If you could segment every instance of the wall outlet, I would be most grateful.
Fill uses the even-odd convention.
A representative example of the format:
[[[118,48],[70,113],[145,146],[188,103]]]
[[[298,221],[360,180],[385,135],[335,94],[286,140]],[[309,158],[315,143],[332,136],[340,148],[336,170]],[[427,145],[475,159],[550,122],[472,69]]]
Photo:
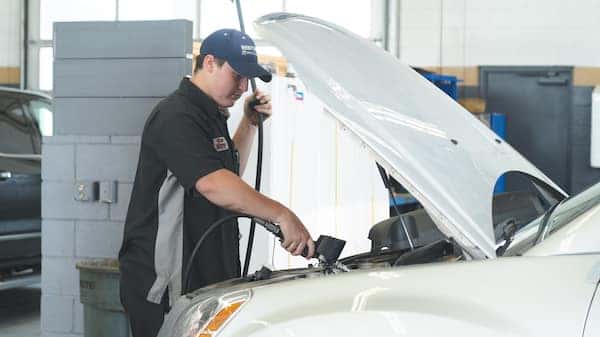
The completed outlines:
[[[82,201],[86,202],[93,201],[98,201],[98,183],[91,181],[77,181],[74,186],[74,199],[78,201]]]

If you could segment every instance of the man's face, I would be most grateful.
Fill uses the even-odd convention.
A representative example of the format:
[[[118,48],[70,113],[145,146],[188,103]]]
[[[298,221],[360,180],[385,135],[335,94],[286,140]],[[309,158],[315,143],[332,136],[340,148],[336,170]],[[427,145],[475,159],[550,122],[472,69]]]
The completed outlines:
[[[212,75],[212,89],[212,97],[219,106],[227,108],[232,106],[248,88],[248,79],[240,75],[226,62],[220,67],[215,63],[214,71]]]

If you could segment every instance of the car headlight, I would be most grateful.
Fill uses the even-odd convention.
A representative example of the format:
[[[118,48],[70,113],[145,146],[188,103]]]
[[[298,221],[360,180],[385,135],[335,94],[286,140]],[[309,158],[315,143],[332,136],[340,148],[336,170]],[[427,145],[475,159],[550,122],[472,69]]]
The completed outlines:
[[[247,289],[226,294],[219,297],[212,297],[199,302],[193,305],[184,313],[180,317],[177,321],[172,337],[214,337],[251,297],[251,290]]]

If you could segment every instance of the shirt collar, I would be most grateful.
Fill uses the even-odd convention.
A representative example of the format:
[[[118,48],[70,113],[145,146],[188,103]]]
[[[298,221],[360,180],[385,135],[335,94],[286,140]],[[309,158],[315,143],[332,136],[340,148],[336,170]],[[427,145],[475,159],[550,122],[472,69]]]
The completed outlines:
[[[192,83],[189,77],[184,77],[181,81],[178,89],[180,93],[186,97],[195,105],[204,110],[210,115],[219,118],[223,118],[227,119],[230,115],[228,109],[224,108],[220,108],[212,98],[202,91],[199,87]]]

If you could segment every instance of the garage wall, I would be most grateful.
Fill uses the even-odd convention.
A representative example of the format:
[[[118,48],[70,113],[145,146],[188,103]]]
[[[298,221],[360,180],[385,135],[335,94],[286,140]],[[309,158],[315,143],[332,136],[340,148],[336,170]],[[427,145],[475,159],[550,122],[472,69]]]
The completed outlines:
[[[557,65],[574,66],[572,79],[568,82],[573,86],[570,109],[562,113],[568,114],[570,126],[566,130],[568,137],[569,176],[566,185],[571,186],[571,192],[577,192],[597,181],[600,176],[600,170],[591,168],[589,163],[590,125],[590,95],[592,87],[600,84],[600,23],[598,16],[600,12],[600,1],[594,0],[567,1],[553,0],[509,0],[503,1],[481,0],[396,0],[400,5],[400,58],[409,64],[427,68],[433,71],[456,76],[462,80],[460,97],[482,96],[490,101],[480,90],[480,66],[496,65],[505,66],[553,66]],[[494,99],[513,102],[518,97],[505,95]],[[529,119],[534,120],[544,115],[531,109]],[[513,128],[513,132],[527,131]],[[512,124],[508,121],[509,130]]]
[[[273,115],[265,124],[263,169],[261,191],[293,210],[303,222],[315,240],[321,235],[329,235],[347,240],[342,257],[369,251],[371,244],[367,234],[372,225],[389,217],[389,204],[388,195],[377,170],[374,158],[347,130],[330,115],[323,103],[296,78],[277,76],[268,84],[257,81],[258,87],[273,95]],[[281,248],[278,240],[259,227],[256,233],[249,273],[254,272],[266,264],[278,269],[305,267],[310,262],[300,257],[294,257]],[[254,186],[256,158],[256,137],[249,162],[243,179]],[[241,100],[231,109],[232,115],[229,122],[230,130],[235,130],[242,113]],[[241,251],[240,256],[244,257],[247,242],[248,222],[240,220],[240,231],[243,237],[240,243]]]
[[[18,85],[20,81],[20,76],[19,69],[21,53],[20,49],[21,47],[20,41],[21,27],[21,0],[3,0],[0,6],[0,85]]]
[[[597,16],[600,11],[600,2],[596,0],[565,1],[557,0],[507,0],[503,1],[481,0],[399,0],[401,5],[400,57],[409,64],[420,66],[521,65],[555,65],[600,66],[600,21]]]
[[[273,175],[269,177],[274,197],[290,206],[304,222],[315,240],[321,235],[329,235],[344,239],[346,243],[341,257],[368,252],[372,246],[367,234],[373,225],[389,217],[389,204],[388,195],[379,175],[374,158],[362,144],[340,123],[335,120],[324,103],[297,78],[290,78],[277,88],[280,105],[287,107],[272,119],[271,126],[276,142],[271,144],[272,160],[270,164]],[[292,257],[278,246],[273,255],[273,265],[278,268],[306,267],[308,262],[300,257]]]
[[[591,139],[591,133],[592,95],[593,87],[574,87],[571,103],[570,138],[570,149],[571,191],[572,194],[577,193],[600,181],[600,169],[592,167],[590,163]]]
[[[191,72],[191,63],[192,25],[190,21],[177,20],[153,22],[84,22],[55,24],[54,97],[54,136],[44,138],[42,149],[42,256],[42,276],[41,327],[43,336],[80,336],[83,332],[83,308],[80,302],[78,273],[75,267],[76,261],[101,257],[116,258],[122,240],[123,226],[138,158],[140,136],[146,117],[156,103],[175,89],[182,77]],[[94,182],[116,187],[116,200],[109,202],[80,199],[92,198],[89,188]]]

